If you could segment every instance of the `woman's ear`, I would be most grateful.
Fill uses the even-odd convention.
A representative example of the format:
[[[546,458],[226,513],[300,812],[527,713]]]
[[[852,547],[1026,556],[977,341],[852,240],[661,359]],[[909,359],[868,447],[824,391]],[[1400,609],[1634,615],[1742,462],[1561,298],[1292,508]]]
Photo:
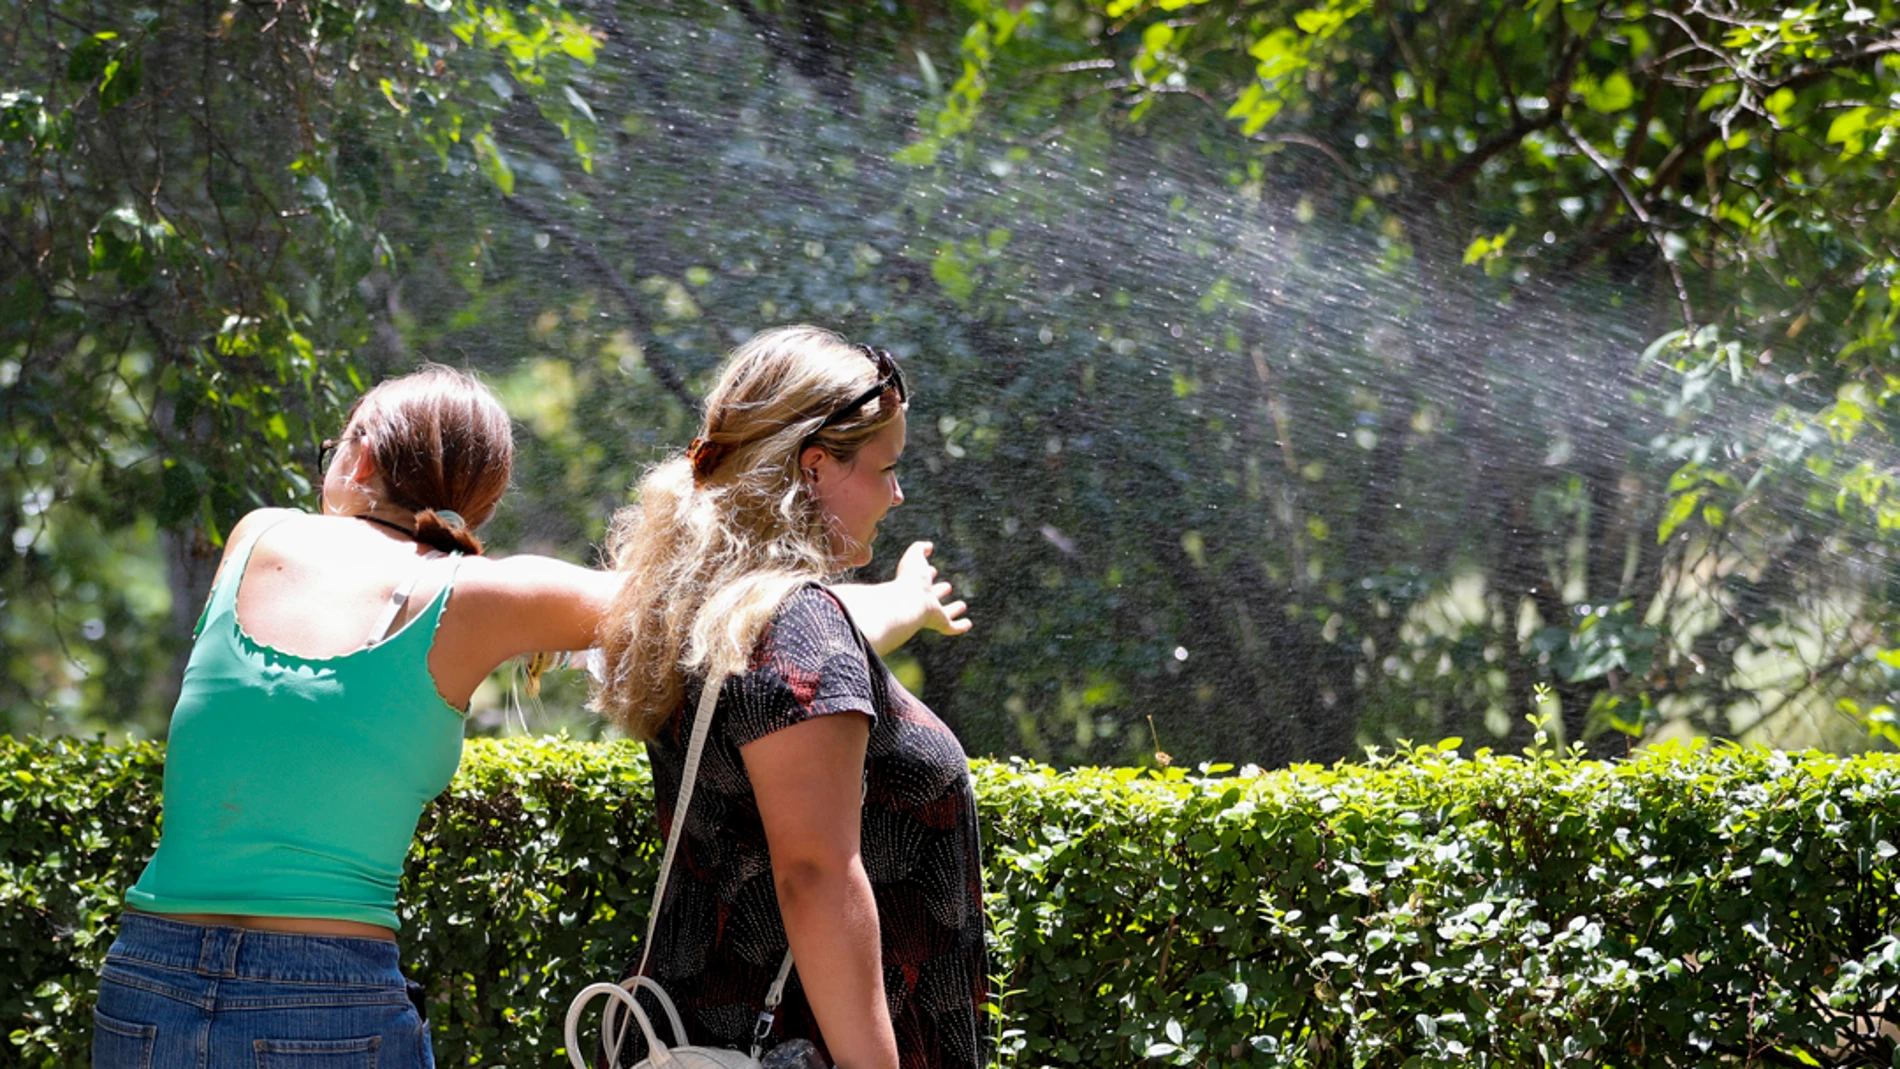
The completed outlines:
[[[359,435],[353,439],[355,454],[349,478],[360,486],[371,487],[380,475],[367,439]]]
[[[815,487],[824,473],[828,473],[830,465],[835,464],[835,460],[821,446],[811,445],[802,450],[799,455],[799,467],[806,480]]]

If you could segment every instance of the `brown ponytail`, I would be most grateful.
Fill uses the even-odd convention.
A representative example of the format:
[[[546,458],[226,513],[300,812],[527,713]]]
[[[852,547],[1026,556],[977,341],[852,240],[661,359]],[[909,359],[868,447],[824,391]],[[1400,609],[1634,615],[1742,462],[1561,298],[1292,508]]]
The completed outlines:
[[[474,532],[491,517],[510,481],[514,451],[511,422],[491,391],[470,374],[433,363],[412,374],[383,382],[360,398],[350,418],[366,444],[391,504],[415,511],[415,539],[438,550],[480,554],[484,546]]]
[[[483,543],[467,526],[456,512],[450,511],[449,515],[455,520],[446,520],[434,509],[424,509],[415,514],[415,537],[417,541],[445,552],[460,552],[472,555],[481,555],[484,550]]]

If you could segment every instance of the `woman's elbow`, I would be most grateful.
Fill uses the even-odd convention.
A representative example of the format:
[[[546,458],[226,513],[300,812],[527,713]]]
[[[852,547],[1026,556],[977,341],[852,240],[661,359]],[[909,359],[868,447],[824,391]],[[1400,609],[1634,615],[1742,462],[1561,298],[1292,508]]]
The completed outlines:
[[[830,855],[808,856],[773,862],[774,884],[783,907],[791,911],[812,902],[836,901],[841,891],[855,880],[862,878],[862,868],[856,853],[839,853]]]

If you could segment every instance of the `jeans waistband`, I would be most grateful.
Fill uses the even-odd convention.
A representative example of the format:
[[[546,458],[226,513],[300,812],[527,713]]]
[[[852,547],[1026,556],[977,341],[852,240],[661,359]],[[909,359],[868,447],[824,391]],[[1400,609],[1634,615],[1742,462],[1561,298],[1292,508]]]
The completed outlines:
[[[128,912],[121,917],[118,936],[109,953],[108,963],[115,958],[217,978],[376,986],[404,989],[406,983],[399,967],[399,952],[395,943],[381,939],[283,933],[190,923],[148,914]]]

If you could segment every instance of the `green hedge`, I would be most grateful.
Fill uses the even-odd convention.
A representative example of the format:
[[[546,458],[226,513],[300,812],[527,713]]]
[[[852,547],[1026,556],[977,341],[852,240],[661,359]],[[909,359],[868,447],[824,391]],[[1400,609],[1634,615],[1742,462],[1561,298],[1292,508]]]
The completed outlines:
[[[1357,766],[1232,776],[978,764],[993,921],[1002,1065],[1894,1065],[1900,942],[1895,933],[1898,760],[1721,749],[1653,751],[1622,765],[1419,750]],[[616,974],[637,940],[656,864],[647,768],[637,746],[544,741],[472,742],[456,785],[428,811],[405,891],[405,959],[429,990],[441,1065],[555,1065],[565,1001],[584,981]],[[111,936],[115,897],[152,849],[162,749],[0,738],[0,963],[1,1060],[48,1066],[85,1063],[93,973]]]

